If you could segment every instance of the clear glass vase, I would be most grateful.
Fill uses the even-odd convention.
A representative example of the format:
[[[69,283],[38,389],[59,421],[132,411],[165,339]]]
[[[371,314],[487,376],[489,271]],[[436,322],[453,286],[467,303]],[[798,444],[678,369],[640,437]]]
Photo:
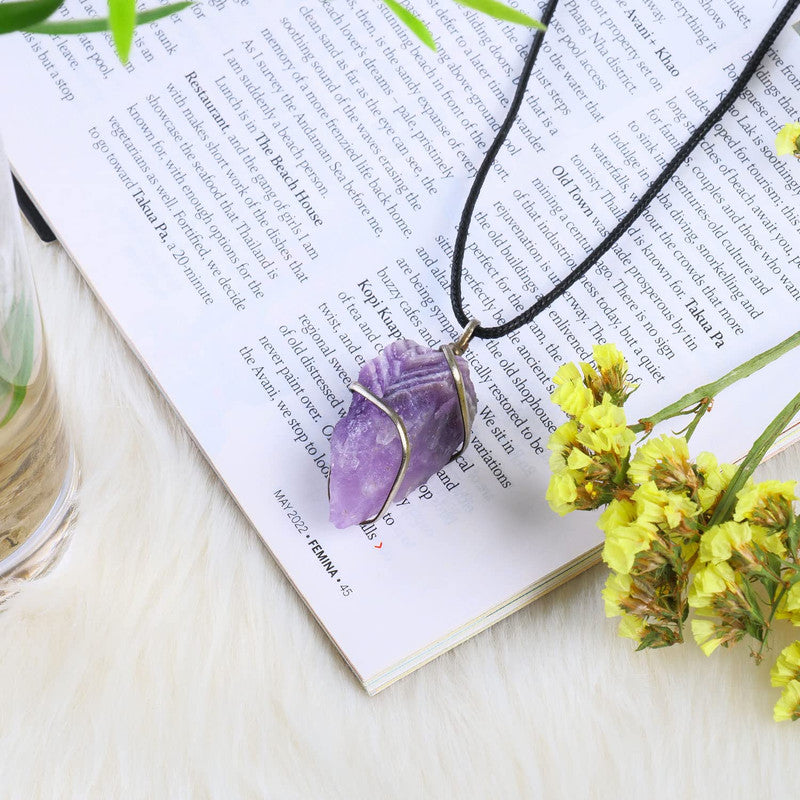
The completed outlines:
[[[66,544],[76,512],[78,473],[73,452],[65,430],[48,364],[37,298],[7,159],[0,140],[0,604],[18,589],[23,581],[43,574],[54,564]]]

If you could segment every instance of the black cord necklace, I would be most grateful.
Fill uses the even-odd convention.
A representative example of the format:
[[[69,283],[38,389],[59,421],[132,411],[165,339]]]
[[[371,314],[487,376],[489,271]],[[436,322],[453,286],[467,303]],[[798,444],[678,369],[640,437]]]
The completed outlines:
[[[453,250],[450,295],[453,312],[464,331],[456,342],[432,351],[406,339],[391,344],[377,357],[362,367],[358,381],[349,386],[354,395],[348,415],[338,423],[333,435],[329,491],[331,498],[331,521],[338,527],[373,521],[384,514],[395,500],[403,499],[467,447],[477,402],[466,362],[461,357],[472,338],[493,339],[504,337],[532,321],[596,265],[639,217],[711,129],[733,105],[800,4],[800,0],[788,0],[729,91],[691,135],[632,208],[579,265],[527,309],[501,325],[486,328],[465,313],[463,295],[463,265],[470,225],[484,181],[516,120],[546,32],[537,30],[525,61],[515,93],[506,116],[477,171],[463,208]],[[559,0],[549,0],[540,20],[549,27]]]
[[[477,326],[472,333],[475,338],[484,339],[501,338],[529,323],[595,266],[631,226],[663,188],[704,137],[732,106],[756,71],[783,28],[800,4],[800,0],[789,0],[777,17],[741,73],[725,96],[693,133],[634,206],[593,251],[561,281],[526,310],[504,324],[494,327]],[[523,68],[517,89],[504,122],[488,150],[477,173],[465,203],[455,241],[451,273],[451,302],[456,319],[463,328],[470,322],[463,306],[462,285],[463,261],[471,219],[483,184],[492,165],[516,119],[544,37],[544,31],[537,31]],[[550,0],[542,16],[542,23],[549,25],[559,0]]]

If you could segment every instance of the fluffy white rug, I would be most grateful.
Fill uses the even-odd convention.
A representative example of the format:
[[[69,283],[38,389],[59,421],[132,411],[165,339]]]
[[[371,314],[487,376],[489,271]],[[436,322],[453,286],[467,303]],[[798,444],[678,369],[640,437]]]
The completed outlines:
[[[81,517],[68,555],[55,571],[20,594],[0,616],[0,798],[281,798],[609,798],[794,798],[800,776],[800,724],[774,724],[770,712],[778,693],[769,687],[768,667],[754,668],[745,649],[705,658],[694,645],[637,655],[604,617],[599,595],[605,572],[598,567],[370,700],[320,631],[58,246],[42,247],[29,232],[56,376],[83,468]],[[768,466],[770,474],[799,475],[800,455],[796,449]]]

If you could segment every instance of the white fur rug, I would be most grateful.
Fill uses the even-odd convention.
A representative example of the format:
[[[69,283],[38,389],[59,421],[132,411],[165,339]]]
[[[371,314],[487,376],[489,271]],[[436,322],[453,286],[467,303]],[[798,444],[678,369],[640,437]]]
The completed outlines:
[[[795,798],[800,776],[800,725],[771,721],[777,691],[769,686],[768,665],[754,668],[745,648],[705,658],[694,645],[643,654],[634,653],[602,613],[603,568],[593,570],[371,699],[363,692],[227,495],[59,247],[42,246],[29,232],[56,376],[83,468],[81,517],[67,556],[55,571],[17,596],[0,618],[0,798],[147,798],[411,799],[422,798]],[[769,474],[800,476],[800,451],[795,449],[769,466]]]

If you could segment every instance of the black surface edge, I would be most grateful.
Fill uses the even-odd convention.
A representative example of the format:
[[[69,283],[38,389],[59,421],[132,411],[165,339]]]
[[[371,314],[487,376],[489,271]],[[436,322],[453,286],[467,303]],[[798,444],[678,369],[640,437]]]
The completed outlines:
[[[41,240],[48,243],[56,241],[57,237],[44,219],[31,199],[16,178],[12,175],[14,188],[19,206],[21,210]]]

